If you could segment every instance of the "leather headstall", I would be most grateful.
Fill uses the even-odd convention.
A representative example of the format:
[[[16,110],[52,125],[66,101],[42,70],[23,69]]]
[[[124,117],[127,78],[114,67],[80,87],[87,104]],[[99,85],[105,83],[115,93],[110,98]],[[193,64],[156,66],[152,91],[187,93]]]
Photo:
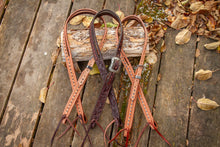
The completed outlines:
[[[109,98],[110,103],[112,111],[112,115],[116,124],[116,130],[121,123],[119,112],[115,95],[112,87],[115,75],[120,69],[121,62],[120,58],[120,54],[122,46],[123,38],[123,29],[121,23],[121,21],[117,14],[116,14],[112,11],[105,9],[95,15],[90,25],[90,41],[94,58],[100,72],[101,77],[104,82],[104,83],[95,106],[90,120],[90,124],[88,130],[89,131],[90,129],[95,127],[100,117],[105,105],[107,97]],[[102,15],[107,15],[112,17],[119,23],[120,31],[119,40],[117,45],[116,52],[115,56],[111,58],[111,64],[109,67],[109,71],[107,71],[102,55],[101,51],[98,45],[97,39],[95,33],[94,22],[97,17],[104,16]],[[87,134],[84,139],[82,145],[83,147],[86,138],[88,134]]]
[[[89,73],[93,66],[95,62],[94,58],[91,58],[88,62],[87,66],[83,71],[78,79],[77,81],[77,79],[74,67],[74,65],[70,47],[68,39],[67,28],[68,24],[70,20],[78,15],[84,14],[88,14],[95,15],[97,12],[95,10],[89,9],[80,9],[78,10],[73,12],[67,19],[64,25],[63,35],[64,45],[64,51],[66,63],[66,65],[72,89],[72,92],[67,103],[65,107],[60,121],[55,131],[51,141],[51,146],[52,146],[55,136],[61,123],[66,123],[67,120],[70,126],[57,138],[59,138],[65,134],[71,127],[79,134],[77,130],[75,128],[73,124],[73,123],[77,121],[77,119],[80,119],[80,121],[84,127],[85,131],[87,132],[87,131],[84,125],[86,122],[86,118],[83,109],[80,97],[80,93],[84,86],[88,77]],[[72,123],[68,118],[72,109],[75,104],[78,116]],[[101,17],[100,17],[103,22],[105,26],[105,30],[104,35],[99,47],[102,48],[104,44],[106,38],[107,32],[107,27],[105,22],[103,18]]]
[[[141,56],[139,63],[135,72],[134,72],[133,68],[125,54],[124,50],[121,51],[121,55],[120,58],[128,74],[130,80],[132,84],[131,87],[128,102],[127,108],[125,121],[124,125],[124,129],[120,130],[116,135],[109,143],[113,141],[118,136],[120,132],[124,131],[124,137],[126,138],[126,142],[125,146],[127,147],[128,145],[129,138],[129,134],[131,130],[133,122],[135,107],[137,99],[139,100],[139,103],[141,107],[147,122],[147,123],[146,127],[148,124],[154,130],[163,138],[166,143],[170,145],[170,144],[165,138],[157,129],[157,125],[153,118],[152,114],[149,107],[144,94],[140,85],[141,74],[144,67],[145,54],[149,52],[149,47],[147,30],[142,20],[138,17],[134,15],[131,15],[126,17],[122,20],[122,24],[129,20],[135,20],[140,24],[144,31],[145,35],[144,44]],[[137,146],[139,141],[142,134],[143,133],[141,133],[137,141],[135,146]],[[117,30],[115,31],[118,31],[118,27]]]

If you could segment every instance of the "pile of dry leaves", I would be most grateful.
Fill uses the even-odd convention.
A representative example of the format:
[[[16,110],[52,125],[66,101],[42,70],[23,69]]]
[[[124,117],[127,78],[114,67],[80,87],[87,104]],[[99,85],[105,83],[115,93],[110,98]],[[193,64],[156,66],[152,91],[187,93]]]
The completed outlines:
[[[192,33],[205,36],[218,41],[213,43],[214,44],[209,44],[205,46],[208,49],[214,49],[218,48],[218,53],[220,49],[219,45],[220,45],[219,39],[220,41],[220,14],[219,16],[220,10],[220,4],[219,6],[220,1],[210,0],[212,1],[201,0],[203,1],[189,0],[160,0],[152,1],[142,0],[138,6],[136,13],[142,17],[142,18],[147,17],[144,21],[150,23],[150,25],[154,24],[154,27],[160,25],[165,24],[172,28],[176,29],[180,31],[175,40],[177,44],[183,44],[187,43],[190,39]],[[155,30],[151,30],[152,32]],[[157,34],[156,35],[158,38]],[[150,40],[153,41],[155,40]],[[156,42],[157,44],[157,39]]]

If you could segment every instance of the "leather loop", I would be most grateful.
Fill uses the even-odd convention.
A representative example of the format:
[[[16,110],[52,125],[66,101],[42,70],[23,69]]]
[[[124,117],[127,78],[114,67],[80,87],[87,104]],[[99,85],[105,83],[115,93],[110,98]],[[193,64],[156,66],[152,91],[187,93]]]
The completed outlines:
[[[141,76],[142,68],[143,70],[144,64],[145,54],[149,52],[149,49],[147,32],[146,28],[142,20],[136,16],[132,15],[130,16],[128,16],[123,19],[122,22],[123,23],[129,20],[135,20],[140,23],[144,30],[145,34],[145,40],[141,57],[139,63],[139,64],[135,72],[134,71],[132,67],[123,50],[121,52],[121,60],[127,72],[132,84],[128,101],[128,103],[125,121],[124,130],[125,128],[124,136],[127,137],[126,144],[127,146],[127,142],[129,137],[129,129],[130,131],[132,126],[136,102],[137,98],[138,99],[141,106],[143,112],[147,121],[150,125],[152,129],[156,130],[156,131],[165,141],[167,143],[170,145],[168,141],[165,138],[157,129],[157,125],[156,125],[148,105],[145,98],[144,94],[139,84]]]
[[[104,84],[102,88],[98,99],[95,107],[92,114],[91,119],[91,120],[96,119],[94,120],[98,120],[104,107],[106,100],[107,97],[109,97],[110,102],[112,110],[112,114],[114,118],[115,119],[119,122],[120,121],[118,107],[117,108],[117,103],[114,92],[112,86],[113,81],[114,79],[115,73],[114,71],[117,71],[120,65],[120,60],[116,60],[114,59],[118,59],[120,55],[121,47],[123,40],[123,31],[120,19],[115,13],[109,10],[105,9],[96,14],[91,22],[90,27],[90,39],[93,55],[96,63],[100,72],[100,74],[103,80],[104,80]],[[107,15],[112,17],[117,21],[118,21],[120,28],[120,35],[118,44],[116,50],[116,54],[114,58],[113,56],[114,61],[111,66],[111,69],[115,70],[108,72],[105,67],[105,63],[104,63],[102,55],[100,49],[98,45],[97,39],[95,33],[94,22],[97,17],[104,16],[102,15]],[[91,127],[93,128],[95,127],[95,123],[92,123],[91,121]]]
[[[82,89],[88,77],[90,70],[90,68],[86,68],[81,74],[78,81],[77,80],[74,68],[73,61],[74,60],[72,57],[69,43],[68,38],[67,30],[68,22],[73,18],[78,15],[85,14],[90,14],[95,15],[97,12],[95,10],[89,9],[79,9],[71,14],[67,19],[64,26],[64,31],[63,35],[64,39],[64,51],[68,73],[71,83],[72,88],[73,90],[71,95],[68,101],[64,110],[63,115],[67,115],[65,116],[68,117],[74,105],[76,104],[77,112],[79,116],[82,116],[82,119],[85,124],[86,122],[87,121],[83,118],[86,118],[84,114],[80,98],[80,92]],[[106,38],[107,30],[105,22],[103,18],[101,18],[105,25],[105,31],[103,39],[101,43],[100,48],[102,48]],[[89,60],[87,67],[91,67],[93,66],[95,62],[94,58],[93,58]],[[63,123],[65,123],[66,119],[65,120],[64,118]]]

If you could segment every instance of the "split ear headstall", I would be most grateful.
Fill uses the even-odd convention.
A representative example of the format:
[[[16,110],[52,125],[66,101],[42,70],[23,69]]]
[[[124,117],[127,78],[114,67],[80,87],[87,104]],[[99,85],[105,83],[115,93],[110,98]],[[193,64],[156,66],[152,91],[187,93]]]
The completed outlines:
[[[145,129],[148,125],[154,130],[163,138],[166,143],[170,145],[163,135],[157,130],[157,126],[154,120],[149,107],[147,103],[143,92],[140,86],[141,73],[144,67],[145,54],[149,51],[148,36],[146,28],[142,20],[138,17],[134,15],[127,16],[121,21],[117,14],[109,10],[105,9],[97,13],[95,10],[89,9],[79,9],[71,14],[67,19],[64,26],[63,38],[64,42],[64,51],[68,73],[70,81],[72,88],[72,92],[70,97],[64,109],[62,117],[54,134],[52,138],[51,146],[55,137],[55,136],[60,124],[68,122],[69,126],[67,128],[58,138],[64,135],[71,127],[79,134],[79,133],[74,127],[73,123],[79,119],[85,130],[86,134],[84,138],[81,146],[84,146],[85,141],[87,136],[91,146],[92,145],[91,140],[88,134],[90,130],[94,128],[97,124],[102,130],[104,134],[104,141],[107,146],[106,137],[109,141],[109,137],[106,134],[108,128],[114,123],[116,124],[116,133],[118,130],[118,128],[121,124],[121,120],[119,116],[119,112],[115,95],[112,87],[115,75],[120,70],[121,62],[123,65],[127,72],[131,82],[131,87],[128,102],[125,121],[124,125],[124,129],[120,130],[108,143],[111,143],[114,139],[118,145],[124,146],[119,143],[115,138],[124,130],[124,136],[126,140],[125,146],[128,146],[129,137],[131,130],[133,122],[135,107],[137,99],[138,99],[143,112],[147,122]],[[87,67],[83,71],[80,76],[77,80],[72,57],[70,47],[68,40],[67,30],[67,26],[70,20],[74,17],[81,14],[90,14],[94,15],[89,28],[90,41],[93,54],[93,58],[89,59]],[[139,63],[136,70],[134,71],[131,65],[122,48],[123,40],[123,28],[122,24],[130,20],[136,20],[143,28],[145,35],[143,50],[141,56]],[[86,119],[82,106],[80,95],[80,92],[84,86],[87,79],[90,71],[93,67],[94,63],[96,63],[100,72],[101,77],[104,82],[103,86],[101,90],[90,120],[88,128],[85,127]],[[110,66],[108,70],[107,70],[102,56],[101,49],[103,47],[106,37],[107,33],[107,29],[105,21],[101,16],[107,15],[114,18],[119,24],[116,30],[117,42],[116,54],[112,57]],[[113,120],[106,128],[105,131],[102,127],[98,122],[105,105],[107,97],[108,97],[111,105]],[[96,18],[100,18],[103,22],[105,26],[105,30],[103,38],[99,46],[95,33],[94,22]],[[72,109],[75,104],[76,106],[78,117],[71,122],[68,118]],[[141,133],[137,141],[135,146],[137,146],[140,139],[143,133]]]

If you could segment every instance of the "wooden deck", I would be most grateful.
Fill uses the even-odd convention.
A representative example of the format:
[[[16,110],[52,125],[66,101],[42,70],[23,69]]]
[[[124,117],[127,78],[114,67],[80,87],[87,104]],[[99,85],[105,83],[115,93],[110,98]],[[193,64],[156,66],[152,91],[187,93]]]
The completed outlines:
[[[71,92],[71,86],[68,78],[67,69],[62,65],[61,53],[54,65],[50,59],[52,54],[57,48],[56,41],[59,36],[66,18],[73,11],[82,8],[91,8],[98,11],[105,8],[117,11],[119,4],[125,15],[134,14],[135,10],[135,4],[134,0],[93,0],[88,1],[84,0],[48,0],[11,0],[4,11],[5,6],[0,7],[1,22],[0,29],[0,110],[1,114],[0,119],[0,147],[23,147],[30,146],[41,147],[50,146],[50,141],[53,133],[61,117],[64,107]],[[158,129],[169,141],[173,146],[208,147],[215,147],[220,146],[220,109],[205,111],[200,110],[191,98],[198,99],[204,95],[220,104],[220,72],[214,72],[212,78],[206,81],[199,81],[194,78],[194,73],[200,69],[216,70],[220,68],[220,56],[214,51],[208,51],[202,46],[213,41],[204,37],[193,35],[189,43],[182,45],[176,45],[174,41],[176,34],[180,31],[168,29],[164,38],[166,46],[166,51],[160,54],[160,45],[157,46],[157,52],[158,59],[157,63],[153,65],[148,84],[144,85],[147,89],[146,99],[153,113],[154,118],[158,125]],[[97,98],[98,98],[98,90],[103,85],[99,75],[94,75],[89,77],[82,95],[82,103],[89,120]],[[145,131],[139,145],[141,147],[155,147],[168,146],[157,133],[149,128]],[[145,119],[139,104],[136,105],[135,115],[130,144],[133,146],[139,134],[146,123]],[[126,103],[125,91],[126,85],[120,82],[124,75],[122,72],[115,77],[114,88],[118,94],[118,105],[121,113],[123,113]],[[66,135],[59,140],[55,140],[54,146],[60,147],[79,146],[83,140],[73,132],[69,131]],[[97,127],[90,132],[94,146],[104,146],[102,131]],[[105,127],[112,119],[110,106],[106,104],[99,122]],[[53,84],[48,91],[45,105],[40,103],[38,99],[41,88]],[[65,126],[62,124],[58,133],[64,132]],[[200,49],[200,56],[195,57],[196,49]],[[0,0],[2,5],[7,4],[8,0]],[[76,116],[75,108],[71,115],[71,119]],[[76,125],[77,130],[83,130],[81,125]],[[158,82],[158,75],[162,78]],[[110,135],[112,131],[110,131],[106,134]]]

